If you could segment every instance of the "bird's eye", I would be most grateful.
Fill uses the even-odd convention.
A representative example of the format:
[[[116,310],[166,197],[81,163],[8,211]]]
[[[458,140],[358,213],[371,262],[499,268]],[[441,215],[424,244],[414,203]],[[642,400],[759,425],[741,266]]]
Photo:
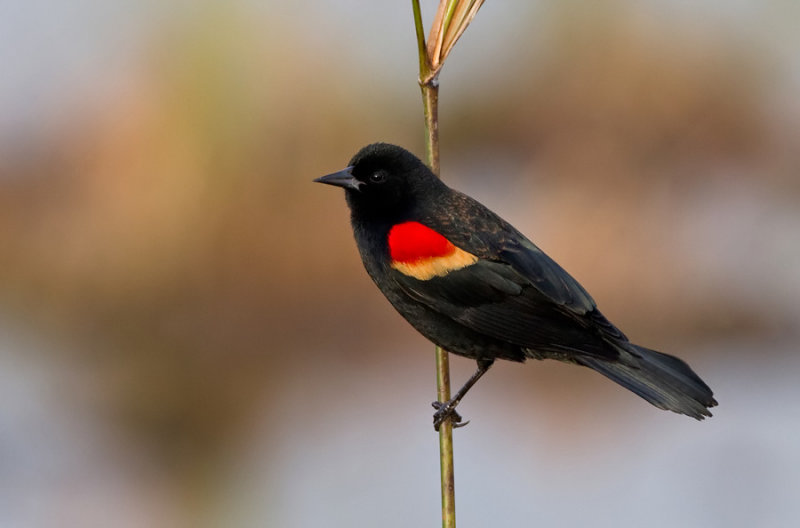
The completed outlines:
[[[386,173],[383,171],[377,171],[369,175],[369,181],[372,183],[383,183],[386,179]]]

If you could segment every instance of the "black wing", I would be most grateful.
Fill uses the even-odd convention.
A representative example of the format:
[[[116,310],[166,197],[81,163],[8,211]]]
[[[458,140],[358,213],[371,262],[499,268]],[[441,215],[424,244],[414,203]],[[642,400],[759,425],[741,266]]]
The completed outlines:
[[[428,280],[419,280],[395,270],[391,272],[392,278],[404,293],[414,300],[472,330],[501,341],[547,355],[568,355],[583,354],[606,359],[616,359],[619,353],[600,336],[607,331],[609,337],[625,337],[596,310],[580,315],[568,308],[565,303],[556,303],[530,280],[509,263],[480,259],[474,264]],[[604,329],[604,321],[608,328]]]
[[[497,258],[506,263],[530,280],[533,286],[542,294],[553,302],[570,310],[576,314],[583,315],[596,310],[596,303],[581,285],[559,265],[531,242],[519,234],[523,238],[506,240],[502,247],[498,248]]]
[[[500,262],[509,266],[525,279],[527,283],[552,302],[578,315],[588,314],[596,309],[595,302],[585,289],[559,265],[510,224],[478,202],[464,194],[454,191],[445,198],[452,202],[436,210],[457,211],[454,217],[432,216],[424,219],[423,223],[430,226],[460,248],[486,260]]]

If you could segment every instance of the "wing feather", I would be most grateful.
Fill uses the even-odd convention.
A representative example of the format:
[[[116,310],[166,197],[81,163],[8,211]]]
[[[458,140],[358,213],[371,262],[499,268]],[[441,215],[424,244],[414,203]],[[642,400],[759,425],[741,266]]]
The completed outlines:
[[[456,246],[483,259],[507,264],[550,301],[579,315],[588,314],[596,309],[596,303],[585,289],[565,270],[515,228],[496,214],[469,196],[454,191],[447,198],[450,202],[447,207],[439,207],[438,210],[460,211],[457,216],[450,217],[432,216],[424,218],[422,222],[440,233]]]
[[[442,277],[420,280],[395,271],[393,277],[402,290],[413,299],[446,316],[469,329],[502,341],[526,348],[543,352],[557,351],[562,354],[567,350],[614,360],[618,353],[605,342],[594,328],[590,317],[579,316],[567,308],[555,304],[525,277],[508,264],[480,259],[476,264],[452,272]]]

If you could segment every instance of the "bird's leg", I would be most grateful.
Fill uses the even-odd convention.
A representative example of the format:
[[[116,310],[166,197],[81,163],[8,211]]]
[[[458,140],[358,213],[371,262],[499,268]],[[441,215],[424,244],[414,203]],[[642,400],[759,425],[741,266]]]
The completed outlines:
[[[451,399],[445,402],[434,401],[432,405],[436,410],[433,416],[434,429],[438,431],[442,423],[447,419],[451,419],[454,428],[465,426],[468,422],[461,423],[462,417],[454,410],[461,400],[475,383],[486,373],[493,364],[495,360],[492,359],[488,360],[477,360],[477,370],[464,384]]]

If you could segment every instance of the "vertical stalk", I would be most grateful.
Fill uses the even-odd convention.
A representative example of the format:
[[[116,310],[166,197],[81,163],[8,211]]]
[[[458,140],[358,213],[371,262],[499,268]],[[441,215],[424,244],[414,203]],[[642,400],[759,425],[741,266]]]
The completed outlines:
[[[438,93],[438,76],[433,73],[427,53],[419,0],[412,0],[419,55],[420,74],[419,79],[422,95],[426,134],[426,147],[427,161],[432,171],[439,177]],[[441,424],[439,431],[440,469],[441,480],[442,528],[455,528],[455,495],[454,478],[453,433],[452,421],[448,419]],[[435,350],[437,393],[437,400],[444,403],[450,399],[449,353],[437,346]]]
[[[421,81],[420,85],[422,93],[424,114],[425,118],[426,140],[426,151],[427,161],[431,169],[436,175],[440,177],[439,151],[438,107],[438,77],[434,77],[428,81]]]
[[[454,478],[453,429],[452,421],[448,419],[441,424],[439,431],[440,470],[442,512],[442,528],[455,528],[455,482]],[[443,402],[450,400],[449,359],[448,352],[440,347],[435,346],[435,354],[438,401]]]

